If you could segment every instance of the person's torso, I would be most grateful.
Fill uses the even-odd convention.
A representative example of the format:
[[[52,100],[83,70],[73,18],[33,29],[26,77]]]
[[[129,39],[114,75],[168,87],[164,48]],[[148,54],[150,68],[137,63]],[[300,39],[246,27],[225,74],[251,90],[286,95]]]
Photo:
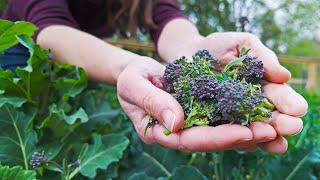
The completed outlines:
[[[67,0],[68,2],[69,8],[71,13],[73,17],[77,22],[80,27],[80,29],[84,31],[99,37],[109,36],[112,35],[115,30],[113,27],[109,27],[108,24],[107,19],[108,11],[107,13],[106,2],[108,0]]]

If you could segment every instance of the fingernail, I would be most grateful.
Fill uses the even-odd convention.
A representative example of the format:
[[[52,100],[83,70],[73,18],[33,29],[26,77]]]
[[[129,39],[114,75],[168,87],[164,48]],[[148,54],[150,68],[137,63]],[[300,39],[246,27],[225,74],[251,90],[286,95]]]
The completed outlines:
[[[246,142],[248,142],[252,140],[251,138],[247,138],[245,139],[241,139],[240,141],[241,143]]]
[[[165,127],[171,131],[172,132],[174,128],[175,124],[176,118],[175,114],[171,111],[169,110],[165,110],[162,114],[162,115],[164,122]]]
[[[295,136],[301,133],[303,129],[303,126],[298,132],[292,135],[293,136]]]
[[[258,141],[257,143],[262,143],[271,141],[275,139],[276,138],[267,137],[265,138],[264,138]]]
[[[281,69],[285,72],[290,75],[290,79],[291,77],[291,72],[287,69],[281,65],[280,64]]]

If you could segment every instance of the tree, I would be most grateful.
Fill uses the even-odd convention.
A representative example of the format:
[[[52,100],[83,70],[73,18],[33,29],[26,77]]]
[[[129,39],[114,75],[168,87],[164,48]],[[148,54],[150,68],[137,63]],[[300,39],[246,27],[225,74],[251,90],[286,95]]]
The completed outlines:
[[[305,1],[303,0],[282,0],[278,1],[256,0],[196,0],[181,0],[182,8],[194,23],[196,23],[202,34],[206,35],[213,32],[220,31],[235,31],[250,32],[259,36],[264,43],[278,53],[286,53],[290,46],[307,37],[314,38],[314,34],[315,29],[319,28],[320,20],[320,14],[318,10],[320,7],[320,2],[316,0]]]

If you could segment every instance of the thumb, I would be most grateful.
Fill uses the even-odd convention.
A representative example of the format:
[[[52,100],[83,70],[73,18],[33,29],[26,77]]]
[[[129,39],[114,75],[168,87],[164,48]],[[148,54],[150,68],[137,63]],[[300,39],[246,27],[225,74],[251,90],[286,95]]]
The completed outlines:
[[[172,132],[176,132],[180,130],[183,126],[184,118],[184,113],[182,108],[175,98],[166,92],[161,89],[157,87],[153,84],[155,78],[161,77],[163,68],[161,64],[155,63],[146,63],[141,66],[146,66],[149,68],[143,68],[136,66],[127,69],[119,76],[117,85],[119,96],[126,101],[139,107],[158,121],[169,130]],[[153,66],[159,66],[159,68],[151,67]]]
[[[169,94],[155,87],[151,87],[147,89],[145,85],[145,91],[148,91],[145,93],[141,93],[141,102],[138,102],[139,106],[141,107],[154,118],[160,122],[165,127],[172,132],[176,132],[182,129],[184,120],[184,115],[183,110],[179,103]]]

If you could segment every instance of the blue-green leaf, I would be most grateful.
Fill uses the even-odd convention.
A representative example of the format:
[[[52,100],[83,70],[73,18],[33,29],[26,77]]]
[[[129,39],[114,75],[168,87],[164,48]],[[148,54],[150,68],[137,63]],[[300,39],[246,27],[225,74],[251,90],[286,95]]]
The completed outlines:
[[[0,165],[0,180],[36,180],[36,173],[33,171],[28,170],[24,170],[19,166],[10,167],[8,166],[4,166]]]

